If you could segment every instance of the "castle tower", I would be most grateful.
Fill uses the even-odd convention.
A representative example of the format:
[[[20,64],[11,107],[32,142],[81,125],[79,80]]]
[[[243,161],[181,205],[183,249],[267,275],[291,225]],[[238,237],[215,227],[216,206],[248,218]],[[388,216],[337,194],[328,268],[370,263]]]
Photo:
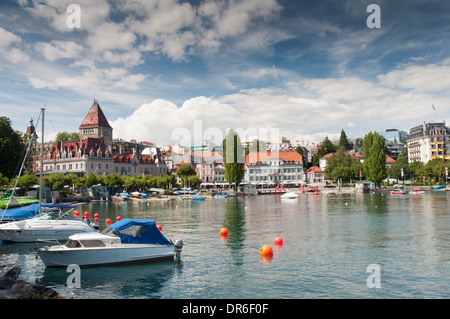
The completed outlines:
[[[98,103],[98,101],[94,98],[94,102],[88,113],[79,128],[79,135],[81,140],[88,138],[99,138],[103,137],[106,146],[112,146],[112,133],[113,129],[110,125]]]

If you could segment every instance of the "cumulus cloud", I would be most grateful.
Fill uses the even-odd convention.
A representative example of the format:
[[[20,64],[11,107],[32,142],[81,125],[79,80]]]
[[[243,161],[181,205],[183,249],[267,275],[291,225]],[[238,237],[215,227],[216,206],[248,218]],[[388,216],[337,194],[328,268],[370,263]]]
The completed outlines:
[[[242,90],[236,93],[215,97],[196,97],[188,100],[179,106],[164,100],[157,100],[141,106],[132,114],[112,122],[115,135],[127,139],[152,140],[160,145],[182,142],[194,143],[194,135],[207,139],[208,133],[215,132],[224,137],[228,128],[238,129],[249,135],[265,130],[277,129],[280,135],[294,140],[303,135],[321,141],[325,136],[334,137],[344,128],[350,137],[362,137],[370,131],[382,131],[393,127],[406,130],[422,122],[425,118],[435,115],[431,113],[431,104],[446,105],[450,102],[450,96],[435,97],[431,92],[418,92],[405,91],[394,86],[387,86],[385,81],[372,82],[356,77],[341,77],[343,78],[306,79],[290,84],[291,88],[269,88]],[[394,76],[387,72],[386,77]],[[435,65],[430,65],[431,70]]]

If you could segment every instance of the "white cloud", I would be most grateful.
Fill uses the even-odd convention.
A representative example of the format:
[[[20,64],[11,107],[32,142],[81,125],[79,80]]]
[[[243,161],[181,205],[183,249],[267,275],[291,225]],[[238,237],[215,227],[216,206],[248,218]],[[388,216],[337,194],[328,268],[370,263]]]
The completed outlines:
[[[49,43],[41,42],[37,42],[35,45],[36,50],[45,57],[47,61],[54,61],[58,59],[65,58],[78,58],[84,47],[72,41],[62,41],[54,40]]]
[[[0,55],[4,57],[7,60],[13,63],[24,62],[28,62],[30,58],[28,54],[27,54],[21,49],[16,46],[22,45],[22,39],[16,35],[12,33],[1,27],[0,28]]]

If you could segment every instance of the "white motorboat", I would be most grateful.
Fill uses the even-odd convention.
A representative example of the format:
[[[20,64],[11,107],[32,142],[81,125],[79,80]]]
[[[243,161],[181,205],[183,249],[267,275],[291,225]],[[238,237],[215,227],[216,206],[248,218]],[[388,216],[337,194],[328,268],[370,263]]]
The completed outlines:
[[[50,212],[43,211],[32,218],[3,224],[0,225],[0,239],[4,241],[15,242],[34,242],[39,239],[46,240],[50,239],[65,240],[75,233],[90,233],[95,231],[94,228],[82,219],[68,216],[67,213],[63,214],[58,213],[60,209],[68,208],[72,209],[77,207],[76,206],[69,205],[41,204],[41,209],[50,209]],[[56,213],[51,210],[57,209]]]
[[[177,241],[175,244],[164,237],[157,228],[153,220],[133,219],[124,218],[119,221],[109,226],[101,233],[93,233],[77,234],[70,236],[65,245],[54,245],[39,247],[40,241],[38,244],[37,253],[42,260],[46,267],[65,267],[71,264],[75,264],[79,266],[91,266],[112,265],[134,263],[139,263],[173,258],[176,252],[182,249],[182,241]]]
[[[294,199],[298,198],[299,195],[295,193],[291,192],[288,192],[280,196],[281,199]]]

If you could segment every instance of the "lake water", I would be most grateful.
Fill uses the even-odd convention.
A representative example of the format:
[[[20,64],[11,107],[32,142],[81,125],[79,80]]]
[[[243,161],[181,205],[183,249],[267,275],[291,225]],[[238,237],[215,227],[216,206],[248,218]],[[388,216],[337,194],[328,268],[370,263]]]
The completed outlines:
[[[78,299],[123,299],[138,298],[161,299],[226,299],[230,298],[259,299],[342,298],[450,298],[450,230],[449,197],[445,191],[420,195],[383,195],[379,194],[329,195],[301,195],[296,200],[281,200],[279,196],[272,195],[222,199],[210,199],[200,202],[181,200],[138,202],[100,202],[84,204],[78,211],[100,214],[101,222],[108,218],[115,220],[116,216],[138,218],[151,218],[161,225],[163,234],[171,240],[182,239],[184,244],[180,259],[136,265],[87,268],[81,269],[81,288],[67,288],[67,269],[47,269],[30,249],[36,244],[0,244],[0,272],[18,264],[22,269],[20,279],[54,288],[59,292]],[[275,250],[271,260],[261,259],[260,248],[267,244]],[[274,238],[280,236],[285,241],[282,247],[275,248]],[[229,229],[228,239],[221,238],[219,232],[223,226]]]

